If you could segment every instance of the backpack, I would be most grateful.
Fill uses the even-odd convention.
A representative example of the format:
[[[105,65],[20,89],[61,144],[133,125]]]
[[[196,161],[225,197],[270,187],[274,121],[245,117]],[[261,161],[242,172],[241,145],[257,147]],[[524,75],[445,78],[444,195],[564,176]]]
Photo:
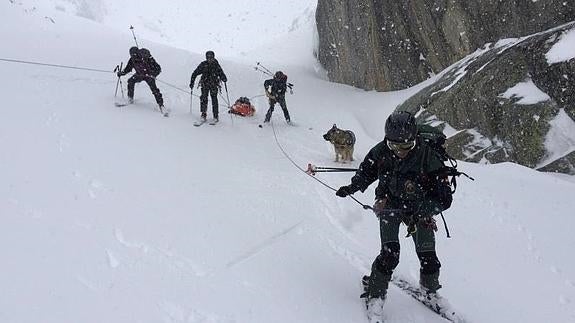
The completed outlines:
[[[450,166],[445,165],[440,171],[439,175],[450,176],[451,180],[450,182],[453,187],[451,194],[455,192],[457,185],[456,177],[463,175],[472,180],[474,179],[465,173],[457,170],[457,160],[450,156],[446,150],[445,145],[447,138],[445,134],[439,129],[430,125],[424,124],[417,124],[417,136],[429,146],[443,162],[449,161]]]
[[[143,49],[140,49],[140,54],[146,63],[149,67],[152,75],[156,78],[161,72],[161,67],[155,60],[152,56],[149,50],[145,48],[141,48]]]

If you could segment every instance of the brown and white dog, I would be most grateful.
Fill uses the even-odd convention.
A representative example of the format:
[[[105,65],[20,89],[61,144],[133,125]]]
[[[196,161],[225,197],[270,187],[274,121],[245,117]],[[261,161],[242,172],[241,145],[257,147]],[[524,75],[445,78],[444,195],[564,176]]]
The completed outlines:
[[[348,130],[344,130],[337,128],[335,123],[332,128],[325,134],[322,136],[325,140],[330,142],[334,145],[335,153],[335,162],[339,162],[341,157],[341,163],[354,161],[353,157],[354,145],[356,141],[355,135],[352,131]]]

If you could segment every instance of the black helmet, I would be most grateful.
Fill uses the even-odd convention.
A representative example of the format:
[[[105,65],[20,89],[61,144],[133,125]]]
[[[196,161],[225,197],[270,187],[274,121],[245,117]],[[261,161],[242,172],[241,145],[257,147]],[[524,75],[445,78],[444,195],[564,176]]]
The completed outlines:
[[[385,127],[385,137],[390,141],[400,143],[405,143],[410,142],[415,140],[417,132],[417,129],[415,117],[410,113],[406,111],[396,111],[389,116],[386,122]]]
[[[279,80],[283,81],[287,80],[287,75],[285,75],[282,71],[278,71],[274,74],[274,78],[277,80]]]
[[[211,57],[211,59],[215,58],[215,53],[212,51],[210,50],[206,52],[205,55],[206,59],[210,59]]]
[[[130,56],[133,56],[138,55],[139,51],[138,47],[134,46],[129,49]]]

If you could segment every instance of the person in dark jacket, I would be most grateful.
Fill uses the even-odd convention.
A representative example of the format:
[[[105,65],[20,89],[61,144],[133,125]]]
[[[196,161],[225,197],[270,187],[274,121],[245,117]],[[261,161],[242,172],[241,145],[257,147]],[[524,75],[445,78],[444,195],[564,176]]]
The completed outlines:
[[[118,72],[119,77],[127,74],[134,70],[135,70],[135,74],[128,79],[128,94],[129,102],[133,103],[135,84],[144,81],[148,84],[157,103],[162,110],[164,104],[162,95],[155,82],[155,78],[161,73],[161,67],[154,59],[148,50],[144,48],[140,49],[134,46],[130,48],[129,52],[130,54],[130,58],[123,71]]]
[[[269,104],[270,106],[266,114],[264,122],[265,123],[269,122],[273,113],[275,104],[278,103],[282,109],[287,123],[291,123],[289,112],[286,105],[285,96],[287,88],[287,75],[280,71],[278,71],[274,74],[274,78],[272,79],[265,80],[264,85],[265,92],[269,99]]]
[[[214,119],[217,122],[219,114],[218,105],[218,92],[221,88],[221,82],[227,82],[227,78],[219,63],[215,58],[215,53],[212,51],[207,51],[205,55],[206,60],[200,63],[191,75],[190,87],[193,91],[195,80],[198,75],[202,75],[198,84],[201,88],[200,104],[201,118],[205,121],[207,114],[208,94],[210,95],[212,103],[212,111]]]
[[[366,288],[363,295],[368,303],[372,300],[379,300],[382,307],[393,271],[399,263],[400,244],[398,238],[400,223],[405,223],[408,227],[408,235],[412,236],[420,263],[420,286],[430,294],[434,294],[441,286],[439,282],[439,272],[441,265],[435,250],[435,232],[437,228],[433,217],[451,206],[452,198],[451,186],[448,181],[443,160],[437,152],[418,135],[416,122],[414,116],[408,112],[400,111],[390,115],[385,124],[385,139],[369,151],[349,185],[340,187],[336,192],[336,196],[345,197],[358,191],[364,192],[374,181],[379,180],[375,193],[376,200],[372,208],[380,220],[381,251],[372,264],[370,275],[365,277]]]

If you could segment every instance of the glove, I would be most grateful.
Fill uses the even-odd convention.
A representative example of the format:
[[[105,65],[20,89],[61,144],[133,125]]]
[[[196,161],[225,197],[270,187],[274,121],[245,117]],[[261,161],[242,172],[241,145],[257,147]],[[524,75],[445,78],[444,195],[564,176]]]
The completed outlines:
[[[339,188],[336,192],[336,195],[343,198],[356,192],[358,190],[354,190],[352,186],[350,185],[346,185],[348,186],[343,186]]]
[[[194,83],[190,83],[189,86],[192,90],[194,87]]]
[[[387,199],[385,198],[381,198],[383,199],[377,199],[374,204],[373,206],[373,210],[376,215],[382,214],[384,211],[387,203]]]
[[[123,72],[119,71],[118,73],[117,71],[117,76],[120,77],[124,75]]]

